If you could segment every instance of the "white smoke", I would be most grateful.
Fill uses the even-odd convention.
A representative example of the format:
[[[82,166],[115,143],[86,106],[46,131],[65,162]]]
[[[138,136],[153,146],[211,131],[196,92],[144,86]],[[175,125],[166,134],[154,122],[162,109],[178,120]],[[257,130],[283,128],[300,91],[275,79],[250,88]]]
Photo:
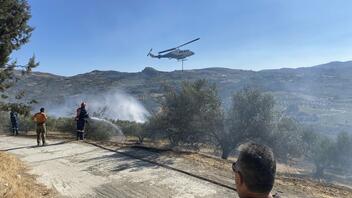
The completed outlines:
[[[87,110],[92,117],[94,113],[94,116],[102,118],[106,118],[116,120],[126,120],[140,122],[144,122],[149,113],[140,102],[131,95],[127,94],[120,90],[109,91],[109,92],[93,94],[79,94],[66,97],[64,101],[62,101],[58,104],[45,104],[47,114],[56,117],[71,117],[75,116],[76,110],[80,105],[81,101],[87,103]]]

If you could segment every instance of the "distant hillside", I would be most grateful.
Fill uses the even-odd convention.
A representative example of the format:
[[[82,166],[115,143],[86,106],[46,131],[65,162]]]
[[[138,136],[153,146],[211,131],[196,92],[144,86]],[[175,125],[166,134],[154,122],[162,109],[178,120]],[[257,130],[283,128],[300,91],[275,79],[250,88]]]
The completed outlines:
[[[13,97],[19,90],[25,90],[26,99],[35,99],[40,103],[44,103],[50,101],[52,103],[62,103],[66,97],[84,93],[85,94],[98,94],[113,89],[120,89],[134,96],[144,104],[149,111],[155,110],[158,106],[157,100],[163,94],[163,85],[168,85],[179,87],[182,81],[187,80],[206,79],[217,84],[220,95],[225,105],[229,104],[232,94],[241,88],[254,86],[271,93],[276,97],[278,109],[304,123],[315,126],[325,133],[334,134],[340,131],[352,132],[351,128],[352,124],[352,61],[347,62],[333,62],[312,67],[292,69],[282,69],[254,71],[220,68],[210,68],[193,70],[166,72],[161,72],[149,67],[140,72],[130,73],[111,71],[100,71],[96,70],[91,72],[70,77],[65,77],[44,73],[35,72],[29,76],[18,82],[16,86],[10,89],[9,92]]]

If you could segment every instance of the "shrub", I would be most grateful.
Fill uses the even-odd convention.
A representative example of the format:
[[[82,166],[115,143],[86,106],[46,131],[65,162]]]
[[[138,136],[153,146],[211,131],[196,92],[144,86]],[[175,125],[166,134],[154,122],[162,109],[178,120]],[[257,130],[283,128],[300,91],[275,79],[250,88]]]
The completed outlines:
[[[34,131],[35,129],[35,124],[31,118],[32,117],[26,116],[20,116],[19,119],[19,131],[21,131],[27,133],[30,131]]]
[[[46,127],[48,131],[55,131],[56,129],[56,121],[57,119],[50,117],[49,116],[46,122]]]
[[[27,116],[20,115],[18,119],[19,127],[19,131],[27,133],[28,131],[35,130],[35,124],[31,119],[31,117]],[[10,117],[9,118],[9,113],[4,111],[1,111],[0,116],[0,131],[3,132],[10,132],[12,131]]]
[[[87,135],[86,137],[89,139],[96,140],[100,140],[104,141],[105,140],[109,140],[113,135],[118,133],[118,130],[120,130],[117,126],[110,122],[109,121],[101,120],[90,119],[87,125],[86,129]]]
[[[76,130],[76,123],[74,119],[72,118],[61,118],[63,117],[56,119],[55,130],[63,132],[75,132]]]
[[[5,132],[9,131],[10,126],[10,122],[8,113],[3,111],[1,111],[0,114],[0,128],[1,132]]]

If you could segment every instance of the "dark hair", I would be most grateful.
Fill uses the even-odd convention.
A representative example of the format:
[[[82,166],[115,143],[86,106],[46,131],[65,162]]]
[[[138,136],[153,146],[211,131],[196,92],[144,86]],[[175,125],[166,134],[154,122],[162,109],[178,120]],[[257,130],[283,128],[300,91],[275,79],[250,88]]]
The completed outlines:
[[[249,190],[256,193],[269,193],[272,189],[274,184],[276,169],[276,162],[272,150],[267,146],[254,143],[247,143],[240,146],[240,154],[237,162],[239,171],[243,178],[244,182]]]
[[[40,107],[40,112],[44,112],[45,109],[42,107],[41,109]]]

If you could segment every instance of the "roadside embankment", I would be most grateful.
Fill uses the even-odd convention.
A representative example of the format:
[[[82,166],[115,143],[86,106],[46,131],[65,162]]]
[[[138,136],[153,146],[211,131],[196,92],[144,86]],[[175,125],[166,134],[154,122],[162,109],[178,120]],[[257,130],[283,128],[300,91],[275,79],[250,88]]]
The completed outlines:
[[[43,197],[47,198],[51,197],[55,197],[54,191],[48,189],[44,186],[37,183],[35,177],[31,175],[26,172],[27,170],[24,164],[15,156],[8,153],[2,152],[0,150],[0,197],[7,198],[36,198]]]

